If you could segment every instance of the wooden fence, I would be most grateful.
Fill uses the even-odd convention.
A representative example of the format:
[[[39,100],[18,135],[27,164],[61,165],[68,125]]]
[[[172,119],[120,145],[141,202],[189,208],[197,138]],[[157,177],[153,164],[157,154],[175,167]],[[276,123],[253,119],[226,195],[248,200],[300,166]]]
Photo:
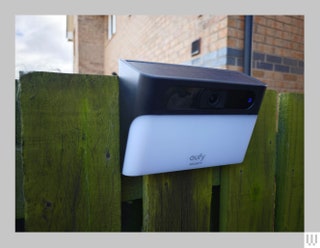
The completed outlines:
[[[119,149],[119,124],[118,79],[114,76],[67,74],[37,72],[25,75],[17,82],[16,127],[16,209],[17,231],[71,231],[118,232],[122,231],[201,232],[215,231],[226,232],[240,231],[245,232],[300,232],[304,230],[304,94],[283,93],[267,90],[244,162],[240,164],[138,177],[126,177],[121,175]]]

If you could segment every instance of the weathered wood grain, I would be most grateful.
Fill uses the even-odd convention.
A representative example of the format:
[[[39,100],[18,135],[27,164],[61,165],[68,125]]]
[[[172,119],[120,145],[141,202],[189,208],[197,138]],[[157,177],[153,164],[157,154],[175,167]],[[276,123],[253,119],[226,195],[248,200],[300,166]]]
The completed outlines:
[[[284,93],[280,95],[280,102],[277,147],[277,157],[276,180],[277,189],[276,200],[275,231],[296,232],[304,232],[304,95],[302,94]]]
[[[274,212],[275,190],[275,173],[276,149],[277,93],[274,91],[267,90],[264,98],[246,155],[244,162],[239,164],[221,167],[220,218],[220,231],[226,232],[231,231],[239,231],[243,232],[252,231],[274,231]]]
[[[210,231],[211,204],[212,186],[213,177],[212,168],[205,169],[167,173],[145,176],[143,178],[143,231],[175,232],[180,231],[184,232],[193,231],[202,231],[200,232]]]
[[[16,158],[15,169],[15,187],[16,201],[15,205],[16,213],[16,219],[19,220],[17,219],[23,220],[24,218],[24,206],[23,185],[23,178],[22,157],[22,150],[21,129],[21,121],[20,100],[20,84],[18,80],[16,80],[15,83],[16,94],[15,101],[15,127],[16,131],[15,154]]]
[[[21,100],[24,179],[25,207],[25,231],[121,231],[121,205],[121,193],[119,155],[119,119],[118,96],[118,81],[116,77],[109,76],[43,73],[29,73],[21,78]]]

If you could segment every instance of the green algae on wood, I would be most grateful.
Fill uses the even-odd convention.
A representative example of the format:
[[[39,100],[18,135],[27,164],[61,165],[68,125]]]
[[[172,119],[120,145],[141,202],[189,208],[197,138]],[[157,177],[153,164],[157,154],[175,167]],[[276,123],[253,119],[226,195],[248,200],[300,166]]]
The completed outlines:
[[[144,231],[176,232],[179,231],[185,232],[186,231],[199,232],[210,231],[211,205],[212,186],[213,176],[212,168],[205,168],[205,169],[175,172],[144,176],[143,179],[143,227]]]
[[[240,164],[221,167],[220,218],[220,231],[229,232],[239,231],[243,232],[252,231],[273,231],[274,227],[274,212],[275,190],[275,183],[274,179],[275,175],[276,149],[276,132],[277,110],[277,94],[275,91],[267,90],[265,95],[263,101],[244,161]]]
[[[277,184],[276,200],[275,227],[276,231],[293,232],[304,232],[304,94],[284,93],[280,95],[280,102],[277,147],[277,161],[276,186]]]
[[[25,208],[25,231],[121,231],[121,193],[119,157],[119,119],[118,96],[118,77],[109,76],[65,74],[38,72],[25,75],[21,78],[21,98],[23,153]]]

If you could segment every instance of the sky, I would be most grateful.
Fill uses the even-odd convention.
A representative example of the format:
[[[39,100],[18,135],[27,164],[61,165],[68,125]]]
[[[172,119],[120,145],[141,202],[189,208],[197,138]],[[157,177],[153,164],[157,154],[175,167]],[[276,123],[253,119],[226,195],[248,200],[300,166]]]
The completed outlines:
[[[66,15],[53,15],[49,16],[41,15],[15,15],[15,75],[16,79],[19,78],[19,71],[25,72],[30,71],[41,71],[60,72],[71,73],[73,70],[73,43],[67,40],[66,35]]]

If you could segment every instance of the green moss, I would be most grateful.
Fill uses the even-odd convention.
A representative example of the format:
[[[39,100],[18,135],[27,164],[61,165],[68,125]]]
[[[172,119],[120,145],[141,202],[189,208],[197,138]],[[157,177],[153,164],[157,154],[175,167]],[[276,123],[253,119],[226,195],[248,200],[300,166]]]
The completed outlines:
[[[26,231],[121,231],[120,211],[121,193],[119,154],[118,81],[116,77],[109,76],[44,73],[30,73],[21,78],[21,97],[24,147],[23,156],[25,170],[24,185],[26,200]],[[106,148],[109,149],[111,158],[107,161],[105,155]]]
[[[280,95],[279,122],[279,127],[277,143],[278,144],[277,157],[277,166],[276,181],[277,185],[276,200],[275,225],[276,231],[285,231],[289,232],[295,231],[304,232],[304,98],[303,94],[293,94],[285,93]]]
[[[221,167],[221,194],[220,211],[220,231],[273,231],[274,227],[274,207],[275,197],[274,193],[275,189],[274,181],[275,173],[276,151],[275,142],[276,138],[277,104],[277,93],[274,91],[267,90],[261,107],[245,158],[244,162],[238,165],[225,166]]]

